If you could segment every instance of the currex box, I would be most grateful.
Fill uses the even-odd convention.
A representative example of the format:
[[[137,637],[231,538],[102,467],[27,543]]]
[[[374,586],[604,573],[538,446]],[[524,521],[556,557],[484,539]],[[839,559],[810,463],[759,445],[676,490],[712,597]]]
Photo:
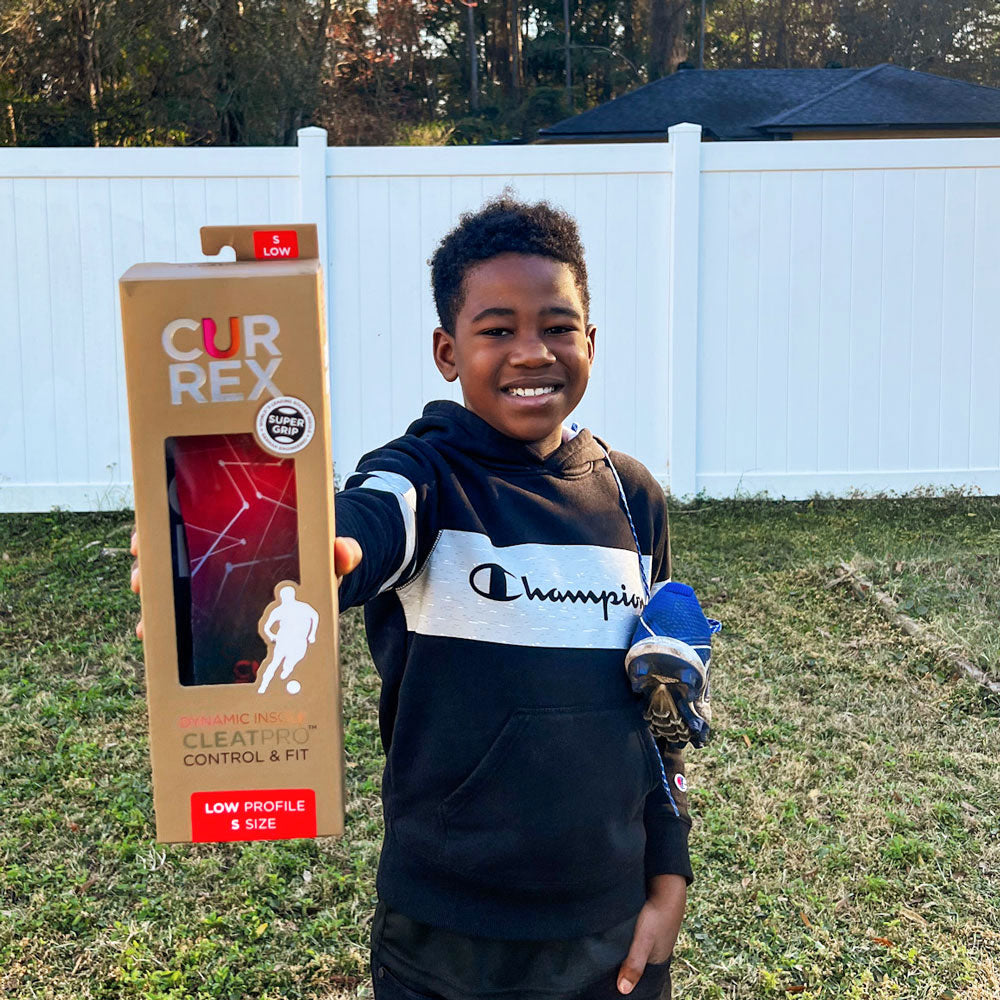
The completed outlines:
[[[141,589],[157,840],[173,842],[249,840],[335,835],[343,833],[343,767],[333,547],[334,527],[327,356],[322,279],[314,225],[205,227],[201,231],[203,252],[212,256],[228,245],[237,251],[235,263],[136,264],[120,280],[136,511],[141,557]]]

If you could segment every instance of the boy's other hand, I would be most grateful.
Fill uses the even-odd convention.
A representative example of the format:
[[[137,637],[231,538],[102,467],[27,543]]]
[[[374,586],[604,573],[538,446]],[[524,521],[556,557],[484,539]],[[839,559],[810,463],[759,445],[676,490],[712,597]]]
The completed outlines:
[[[362,557],[362,551],[360,545],[355,539],[347,537],[337,537],[334,543],[334,567],[338,585],[342,577],[353,571],[360,564]],[[137,595],[140,591],[140,579],[138,558],[139,554],[137,529],[133,528],[130,547],[131,554],[135,557],[131,571],[130,588]],[[139,639],[144,638],[142,618],[136,624],[136,634]]]
[[[687,885],[683,875],[657,875],[649,881],[647,900],[637,919],[629,952],[619,971],[618,978],[618,991],[625,995],[630,994],[641,977],[648,963],[664,963],[671,957],[685,909]]]
[[[133,592],[137,594],[140,592],[140,581],[138,561],[138,531],[134,525],[131,536],[130,549],[131,554],[135,557],[131,569],[130,587]],[[136,635],[140,640],[143,639],[143,623],[141,617],[136,626]]]

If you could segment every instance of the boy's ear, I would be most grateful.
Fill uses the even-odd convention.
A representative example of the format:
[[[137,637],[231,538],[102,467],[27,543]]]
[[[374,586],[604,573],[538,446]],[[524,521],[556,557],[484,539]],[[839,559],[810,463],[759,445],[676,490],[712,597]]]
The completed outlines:
[[[595,325],[591,324],[586,327],[586,333],[588,356],[591,366],[595,360],[596,345],[596,335],[597,329]]]
[[[433,332],[433,356],[437,367],[447,382],[454,382],[458,376],[457,365],[455,359],[455,346],[454,337],[442,327],[437,327]]]

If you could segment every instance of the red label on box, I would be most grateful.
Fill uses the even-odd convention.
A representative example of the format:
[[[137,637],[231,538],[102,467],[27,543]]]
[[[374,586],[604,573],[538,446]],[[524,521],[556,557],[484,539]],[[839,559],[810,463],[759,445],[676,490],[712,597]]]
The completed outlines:
[[[257,231],[253,232],[255,258],[260,259],[290,259],[299,257],[297,233],[295,230],[276,230],[274,231]]]
[[[315,838],[317,828],[315,792],[311,789],[284,789],[280,790],[255,790],[196,792],[191,795],[192,842],[206,842]]]

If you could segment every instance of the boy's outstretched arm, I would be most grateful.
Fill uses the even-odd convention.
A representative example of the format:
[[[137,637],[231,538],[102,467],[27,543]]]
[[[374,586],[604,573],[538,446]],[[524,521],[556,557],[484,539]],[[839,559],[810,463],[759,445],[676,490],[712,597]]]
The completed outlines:
[[[401,512],[398,494],[371,488],[356,487],[340,491],[335,498],[337,528],[348,537],[338,537],[334,556],[343,559],[351,574],[339,582],[339,603],[341,610],[362,604],[399,578],[412,562],[413,553],[408,541],[412,537],[414,516],[404,516]],[[364,559],[359,558],[363,549]]]
[[[344,581],[339,591],[340,609],[361,605],[381,593],[405,585],[423,561],[436,537],[433,499],[438,472],[416,444],[404,437],[364,456],[335,497],[335,514],[338,533],[356,540],[364,553],[364,558]]]
[[[335,574],[339,585],[342,577],[352,572],[362,561],[362,553],[361,546],[354,538],[346,537],[335,538],[334,549]],[[130,585],[133,592],[138,594],[140,590],[140,579],[138,559],[139,555],[139,540],[137,531],[134,527],[131,538],[131,554],[136,558],[132,565]],[[139,639],[143,639],[143,624],[141,617],[136,626],[136,634]]]
[[[666,874],[650,877],[647,889],[647,900],[637,919],[629,952],[619,971],[618,978],[618,991],[626,995],[630,993],[643,974],[647,963],[663,963],[672,955],[686,905],[687,881],[682,875]]]

